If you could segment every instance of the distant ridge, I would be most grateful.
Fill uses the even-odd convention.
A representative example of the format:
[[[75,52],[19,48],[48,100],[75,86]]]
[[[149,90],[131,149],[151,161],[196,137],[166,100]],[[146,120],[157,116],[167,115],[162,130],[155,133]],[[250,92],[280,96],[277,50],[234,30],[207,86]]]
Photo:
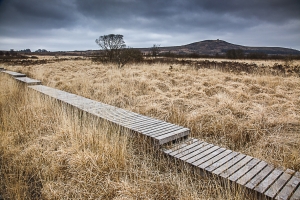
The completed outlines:
[[[180,46],[176,46],[162,47],[160,48],[161,52],[161,53],[168,52],[174,53],[177,54],[183,54],[181,55],[194,53],[202,55],[216,55],[217,53],[220,55],[225,54],[227,50],[234,49],[239,49],[243,50],[246,54],[251,53],[263,53],[271,55],[300,55],[300,51],[294,49],[279,47],[251,47],[245,46],[229,43],[225,41],[216,39],[218,40],[207,40],[196,42],[189,44]],[[146,52],[150,51],[150,48],[141,48],[142,52]]]

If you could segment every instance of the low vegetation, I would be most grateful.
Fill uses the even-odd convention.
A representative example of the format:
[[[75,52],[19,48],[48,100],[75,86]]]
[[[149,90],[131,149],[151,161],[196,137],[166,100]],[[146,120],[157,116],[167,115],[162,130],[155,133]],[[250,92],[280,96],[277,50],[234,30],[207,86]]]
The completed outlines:
[[[268,74],[261,75],[257,73],[252,74],[224,71],[217,69],[197,68],[185,64],[175,63],[171,69],[169,64],[164,63],[138,64],[131,64],[120,71],[114,64],[104,63],[93,63],[89,60],[68,60],[43,65],[21,66],[7,66],[8,69],[25,73],[32,77],[40,80],[46,85],[73,93],[129,110],[190,128],[194,137],[237,151],[259,158],[275,165],[300,171],[300,103],[299,99],[300,93],[300,82],[297,76],[284,76]],[[278,61],[266,62],[257,62],[257,65],[271,66]]]
[[[17,84],[15,80],[0,73],[0,182],[0,195],[5,199],[147,199],[249,199],[241,189],[229,187],[212,178],[208,179],[201,177],[189,167],[173,162],[147,146],[145,142],[134,135],[127,133],[113,125],[85,115],[79,117],[79,112]],[[37,77],[49,72],[42,65],[29,71]],[[108,79],[115,78],[121,75],[120,71],[108,68]],[[47,74],[47,85],[56,85],[58,76]],[[68,90],[85,91],[85,86],[78,90],[83,81],[71,88],[66,88],[66,82],[59,86]],[[115,94],[122,81],[118,81],[118,85],[108,90],[103,88],[102,92],[111,92]],[[135,92],[148,92],[146,82],[144,85],[140,84],[140,90]],[[62,63],[64,67],[80,64],[73,62]],[[102,72],[98,66],[99,74],[93,74],[101,80]],[[135,74],[130,74],[131,81],[135,81]],[[54,68],[60,66],[56,65],[52,67],[53,73],[58,73]],[[61,73],[67,73],[60,68]],[[173,114],[173,120],[177,119]],[[74,73],[68,70],[69,74]]]

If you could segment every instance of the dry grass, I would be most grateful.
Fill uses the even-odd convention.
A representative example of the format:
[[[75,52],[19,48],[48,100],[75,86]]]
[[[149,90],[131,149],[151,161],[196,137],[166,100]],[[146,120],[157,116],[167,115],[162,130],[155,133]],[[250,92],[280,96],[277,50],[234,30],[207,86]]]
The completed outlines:
[[[243,195],[241,190],[223,186],[218,180],[202,178],[188,167],[171,161],[150,149],[145,150],[147,144],[132,135],[121,130],[117,127],[86,115],[79,115],[78,111],[42,96],[17,84],[12,78],[0,74],[0,138],[0,195],[7,199],[241,199],[250,198]]]
[[[288,77],[235,74],[227,73],[209,69],[196,70],[188,66],[174,65],[173,70],[169,70],[169,65],[157,63],[152,65],[145,64],[129,65],[121,71],[112,65],[96,64],[87,61],[70,61],[25,67],[17,66],[7,66],[7,68],[25,73],[34,78],[41,80],[46,85],[57,88],[149,116],[164,120],[190,128],[194,137],[265,160],[277,166],[281,166],[300,171],[300,82],[298,77]]]

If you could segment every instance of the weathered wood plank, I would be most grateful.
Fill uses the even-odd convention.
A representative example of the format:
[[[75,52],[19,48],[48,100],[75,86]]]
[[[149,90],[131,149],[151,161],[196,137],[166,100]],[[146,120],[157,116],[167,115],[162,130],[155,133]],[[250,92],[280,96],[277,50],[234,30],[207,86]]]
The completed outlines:
[[[227,178],[228,177],[237,171],[244,166],[253,159],[253,157],[247,156],[245,157],[235,164],[221,173],[220,176],[224,178]]]
[[[178,131],[184,129],[184,128],[175,125],[175,126],[169,129],[159,130],[157,130],[149,134],[150,133],[144,133],[152,137],[160,137],[164,135],[168,134],[172,132]]]
[[[198,141],[197,139],[188,139],[188,140],[182,143],[177,143],[170,149],[166,149],[165,148],[164,153],[168,154],[174,151],[176,151],[186,146]]]
[[[274,167],[270,165],[267,165],[264,169],[254,176],[245,186],[250,189],[252,189],[260,182],[266,177],[273,171]]]
[[[190,130],[186,128],[182,128],[182,129],[172,132],[171,132],[167,134],[156,137],[153,138],[156,139],[159,145],[175,140],[181,138],[190,134]]]
[[[298,187],[291,197],[290,200],[300,200],[300,186],[298,186]]]
[[[153,135],[153,132],[158,132],[156,131],[161,130],[169,128],[173,128],[174,126],[174,125],[166,123],[164,123],[162,122],[161,124],[155,127],[148,127],[143,129],[143,133],[151,133],[149,134],[150,136],[152,132]]]
[[[208,160],[200,165],[197,166],[202,169],[203,169],[213,164],[229,154],[233,152],[231,150],[227,150],[225,151],[224,151],[212,158]],[[222,149],[221,147],[220,151]]]
[[[209,144],[204,142],[197,140],[199,141],[190,144],[182,148],[175,151],[170,152],[169,155],[174,156],[178,154],[182,153],[192,148],[197,147],[200,148],[200,146],[198,147],[198,145],[202,144],[201,146],[203,146]]]
[[[299,184],[300,186],[300,172],[296,172],[295,174],[288,182],[278,194],[275,198],[275,199],[280,200],[288,200],[290,196],[291,196],[293,192],[297,187]]]
[[[283,171],[278,169],[274,169],[265,179],[254,188],[254,190],[260,193],[264,193],[273,183],[283,172]]]
[[[198,166],[207,161],[213,158],[221,153],[226,150],[225,148],[221,148],[217,146],[214,146],[219,148],[216,148],[216,150],[207,155],[206,155],[195,162],[194,165]]]
[[[252,169],[246,174],[240,178],[237,182],[238,184],[243,185],[244,185],[249,181],[262,170],[268,165],[265,161],[262,161],[260,162]]]
[[[230,176],[228,179],[232,181],[236,181],[237,180],[242,176],[247,173],[255,166],[260,162],[260,160],[253,158],[255,159],[253,159],[248,163],[244,166],[231,175]]]
[[[208,146],[209,144],[205,142],[202,142],[198,144],[198,145],[191,148],[185,151],[179,153],[174,156],[175,157],[185,161],[190,155],[191,157],[200,153],[198,152],[201,152],[203,148],[211,148]]]
[[[209,166],[204,169],[210,172],[216,169],[232,159],[238,155],[240,154],[236,152],[232,152],[221,159],[215,162]]]
[[[6,71],[1,71],[3,72],[10,75],[14,77],[26,77],[26,75],[21,73],[11,71],[5,70]]]
[[[221,173],[229,168],[234,165],[245,157],[247,156],[243,154],[240,154],[238,155],[232,159],[225,163],[221,166],[213,171],[212,172],[212,173],[217,175],[221,174]]]
[[[294,172],[293,170],[289,170],[289,169],[285,171],[271,186],[264,194],[269,197],[274,198],[278,192],[279,192],[292,176]]]
[[[40,85],[41,83],[41,81],[33,79],[26,77],[16,77],[15,79],[28,85]]]
[[[197,160],[198,160],[206,155],[208,155],[206,154],[212,151],[206,152],[212,148],[214,148],[213,151],[217,150],[216,149],[214,145],[210,144],[209,144],[205,142],[204,144],[205,144],[204,146],[199,149],[195,152],[192,153],[188,155],[181,159],[184,159],[186,163],[191,163],[191,164]],[[196,166],[198,165],[194,164],[192,165]]]
[[[187,160],[189,161],[186,162],[192,162],[192,165],[197,166],[201,164],[202,162],[203,164],[202,158],[207,156],[219,149],[221,148],[218,146],[213,146],[212,148],[208,149],[205,151],[201,153],[196,156],[193,157]],[[192,160],[195,160],[193,163]]]

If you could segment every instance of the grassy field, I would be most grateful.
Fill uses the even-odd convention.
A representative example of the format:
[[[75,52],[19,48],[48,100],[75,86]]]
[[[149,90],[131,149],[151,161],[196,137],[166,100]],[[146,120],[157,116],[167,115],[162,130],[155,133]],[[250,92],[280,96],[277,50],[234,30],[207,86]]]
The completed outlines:
[[[285,77],[279,76],[222,72],[211,69],[196,69],[190,66],[174,65],[172,70],[169,69],[170,65],[162,63],[146,64],[131,64],[120,70],[113,65],[93,63],[89,60],[67,60],[42,65],[18,66],[4,66],[8,69],[25,73],[30,77],[42,80],[43,84],[146,115],[190,128],[192,132],[192,136],[232,150],[238,151],[266,161],[275,165],[300,171],[300,78],[293,76]],[[112,190],[115,198],[137,198],[133,195],[142,195],[141,198],[164,198],[156,195],[174,195],[174,199],[227,199],[244,198],[240,191],[225,190],[225,194],[219,187],[220,183],[216,181],[208,181],[173,165],[160,158],[154,158],[152,154],[146,152],[147,157],[138,153],[136,149],[142,149],[126,138],[118,137],[102,139],[106,135],[111,135],[106,125],[100,130],[94,128],[95,122],[91,129],[86,127],[86,135],[92,133],[100,137],[103,143],[90,138],[76,139],[86,141],[82,144],[71,145],[72,148],[88,148],[96,141],[95,149],[107,149],[103,154],[96,150],[92,155],[96,157],[110,157],[117,160],[121,158],[123,164],[113,165],[112,170],[103,175],[104,179],[108,181],[105,185]],[[51,112],[41,118],[40,123],[47,117],[54,118],[48,128],[57,130],[51,132],[50,136],[58,139],[49,143],[66,145],[74,135],[82,135],[75,131],[77,125],[68,114],[60,114],[54,117],[52,109],[48,108]],[[57,183],[53,180],[53,184],[42,188],[45,194],[57,194],[59,199],[65,197],[60,195],[75,195],[76,186],[71,186],[76,182],[64,183]],[[56,178],[72,173],[70,177],[64,177],[67,181],[78,170],[94,171],[91,169],[71,166],[71,172],[62,171]],[[122,187],[115,186],[110,173],[117,173],[122,170],[127,175],[117,181]],[[67,149],[62,151],[63,156],[76,156],[78,160],[86,159],[85,155],[78,156],[78,149],[74,152]],[[87,179],[81,184],[76,176],[77,183],[83,187],[84,184],[97,184]],[[3,118],[7,118],[8,114],[20,115],[15,112],[2,112]],[[93,163],[98,170],[94,175],[101,172],[97,162],[83,161]],[[38,110],[43,110],[48,103],[40,103]],[[122,151],[122,156],[114,156],[109,153]],[[81,195],[94,193],[88,189],[82,191]],[[132,171],[137,170],[138,175],[130,177]],[[2,142],[1,147],[6,148],[7,143]],[[41,157],[45,157],[45,152],[41,151]],[[62,158],[54,154],[53,159]],[[4,130],[3,134],[14,132]],[[152,161],[158,159],[161,164]],[[104,142],[111,146],[106,148]],[[9,86],[1,86],[2,90]],[[65,161],[69,165],[70,158]],[[131,193],[124,192],[133,189]],[[22,130],[26,131],[21,123]],[[115,148],[114,152],[109,148]],[[128,187],[123,189],[124,184]]]
[[[85,115],[79,118],[77,112],[46,97],[46,98],[17,84],[15,80],[0,73],[0,161],[0,196],[6,199],[117,199],[249,199],[241,189],[224,186],[221,182],[212,178],[208,179],[201,177],[187,166],[169,160],[158,152],[154,152],[144,141],[120,130],[115,126]]]

